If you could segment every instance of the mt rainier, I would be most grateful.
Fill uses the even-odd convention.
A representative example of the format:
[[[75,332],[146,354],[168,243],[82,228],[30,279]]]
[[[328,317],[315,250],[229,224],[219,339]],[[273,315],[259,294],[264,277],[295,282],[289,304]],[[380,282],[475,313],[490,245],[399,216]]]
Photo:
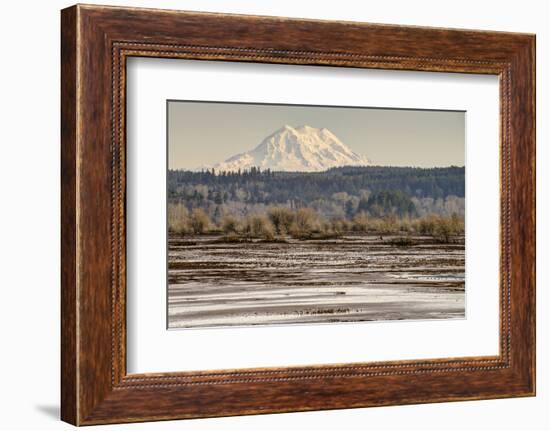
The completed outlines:
[[[314,172],[327,170],[334,167],[349,166],[364,166],[369,164],[369,159],[354,152],[337,138],[332,132],[325,128],[318,129],[306,125],[297,127],[286,125],[266,138],[253,150],[233,156],[225,161],[211,166],[217,171],[235,171],[248,169],[255,167],[265,170],[280,171]]]

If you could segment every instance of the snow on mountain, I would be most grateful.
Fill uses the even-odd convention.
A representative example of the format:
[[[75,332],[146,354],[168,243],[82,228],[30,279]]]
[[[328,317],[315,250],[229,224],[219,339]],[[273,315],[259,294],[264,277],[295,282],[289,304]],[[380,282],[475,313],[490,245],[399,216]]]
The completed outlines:
[[[275,171],[289,171],[310,172],[323,171],[334,167],[349,166],[364,166],[369,164],[368,159],[354,152],[337,138],[332,132],[325,128],[320,129],[311,127],[306,125],[297,127],[285,126],[264,139],[257,147],[250,151],[233,156],[225,161],[211,166],[217,171],[233,171],[249,169],[253,167]]]

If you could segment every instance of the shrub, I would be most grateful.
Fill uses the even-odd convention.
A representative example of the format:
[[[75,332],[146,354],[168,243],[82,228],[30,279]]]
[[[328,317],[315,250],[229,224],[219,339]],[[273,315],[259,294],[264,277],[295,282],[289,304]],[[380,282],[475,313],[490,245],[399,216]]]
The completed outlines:
[[[201,234],[205,232],[208,228],[210,223],[208,216],[204,210],[200,208],[195,208],[192,212],[189,220],[189,224],[191,231],[195,234]]]
[[[391,215],[383,218],[381,222],[379,227],[379,231],[382,233],[389,234],[397,233],[399,229],[399,226],[397,218],[395,215]]]
[[[419,234],[432,236],[435,235],[436,226],[438,218],[434,215],[430,215],[421,219],[417,223],[417,230]]]
[[[275,207],[268,210],[268,216],[275,230],[278,235],[283,235],[290,231],[292,225],[295,219],[293,211],[288,208],[282,207]]]
[[[182,204],[168,204],[168,230],[173,233],[180,234],[184,234],[188,233],[189,212],[186,207]]]
[[[447,243],[450,242],[451,238],[453,235],[453,230],[452,225],[448,219],[439,218],[436,222],[433,236],[440,241]]]
[[[414,232],[413,224],[412,223],[410,219],[406,218],[405,218],[399,221],[399,231],[401,232],[410,233]]]
[[[457,213],[453,213],[450,220],[452,228],[456,236],[457,235],[464,234],[465,232],[465,227],[464,218],[459,216]]]
[[[452,216],[447,218],[433,215],[423,218],[416,223],[416,229],[421,234],[431,236],[439,241],[447,243],[451,241],[454,236],[464,234],[464,221],[455,212]]]
[[[333,233],[332,226],[331,222],[330,222],[326,220],[322,220],[320,223],[320,232],[325,235],[328,235]]]
[[[353,221],[352,230],[358,232],[367,232],[369,229],[369,218],[365,212],[361,212],[354,217]]]
[[[440,217],[436,224],[435,232],[434,236],[439,240],[446,243],[451,242],[452,238],[457,235],[464,233],[464,223],[455,213],[449,218],[444,218]]]
[[[230,215],[226,215],[222,220],[221,225],[222,231],[226,234],[234,234],[238,232],[239,230],[239,221],[234,217]]]
[[[313,209],[309,208],[301,208],[296,212],[295,216],[295,220],[290,229],[291,234],[296,237],[306,237],[311,235],[315,231],[319,231],[321,227],[319,218],[317,214]]]
[[[274,229],[272,224],[268,218],[264,216],[253,215],[247,217],[244,224],[243,231],[246,236],[257,238],[261,238],[266,240],[270,240],[274,239]]]

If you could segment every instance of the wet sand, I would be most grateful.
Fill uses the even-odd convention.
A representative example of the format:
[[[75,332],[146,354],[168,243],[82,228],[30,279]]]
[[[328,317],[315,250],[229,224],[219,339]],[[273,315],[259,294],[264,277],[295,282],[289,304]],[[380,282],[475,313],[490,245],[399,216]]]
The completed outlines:
[[[458,244],[436,244],[430,238],[414,237],[415,246],[392,246],[390,236],[349,235],[336,240],[290,240],[286,243],[220,243],[216,236],[174,237],[169,238],[168,287],[168,328],[194,328],[203,327],[371,321],[375,320],[434,319],[464,318],[465,314],[465,269],[463,237]]]

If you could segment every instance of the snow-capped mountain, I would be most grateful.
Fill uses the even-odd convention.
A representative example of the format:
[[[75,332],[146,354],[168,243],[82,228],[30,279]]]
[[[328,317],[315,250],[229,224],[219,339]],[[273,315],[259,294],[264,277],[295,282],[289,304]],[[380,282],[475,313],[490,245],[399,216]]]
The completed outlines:
[[[349,166],[364,166],[370,163],[367,158],[354,152],[337,138],[332,132],[325,128],[320,129],[311,127],[306,125],[297,127],[285,126],[264,139],[257,147],[250,151],[233,156],[225,161],[211,166],[217,171],[233,171],[249,169],[253,167],[275,171],[289,171],[310,172],[323,171],[334,167]]]

